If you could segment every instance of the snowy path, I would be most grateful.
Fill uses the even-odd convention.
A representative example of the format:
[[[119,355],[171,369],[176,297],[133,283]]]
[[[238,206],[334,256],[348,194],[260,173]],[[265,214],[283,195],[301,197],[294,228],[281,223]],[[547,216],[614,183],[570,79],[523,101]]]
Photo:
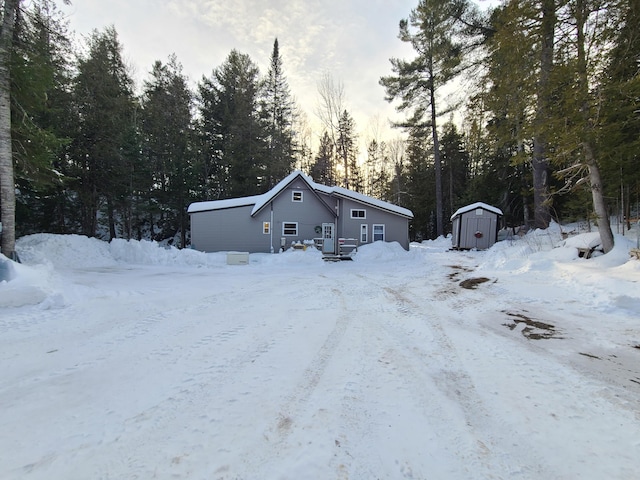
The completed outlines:
[[[0,478],[7,479],[262,479],[273,478],[300,479],[572,479],[633,478],[640,468],[640,385],[628,381],[640,377],[640,366],[620,350],[615,362],[595,361],[616,347],[604,339],[594,339],[580,317],[559,307],[560,290],[539,304],[493,278],[474,289],[460,288],[459,281],[475,276],[476,256],[460,253],[439,256],[387,268],[355,262],[267,268],[263,265],[231,268],[110,267],[66,272],[68,306],[46,310],[30,307],[0,310]],[[536,317],[557,327],[557,338],[530,340],[522,334],[527,322],[513,321]]]

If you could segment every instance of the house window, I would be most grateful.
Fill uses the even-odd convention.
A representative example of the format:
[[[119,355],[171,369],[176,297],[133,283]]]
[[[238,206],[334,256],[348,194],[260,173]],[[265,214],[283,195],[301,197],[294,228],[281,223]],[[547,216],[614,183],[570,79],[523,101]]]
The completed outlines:
[[[360,243],[364,244],[368,242],[368,228],[367,224],[361,224],[360,231]]]
[[[283,222],[283,235],[288,236],[297,236],[298,234],[298,223],[296,222]]]
[[[385,239],[385,225],[383,224],[374,224],[373,227],[373,241],[384,241]]]
[[[263,222],[263,234],[270,234],[270,222]]]
[[[295,202],[302,202],[303,200],[303,192],[301,191],[293,191],[292,194],[292,201]]]
[[[351,214],[351,218],[358,219],[365,219],[366,217],[366,210],[362,209],[352,209],[350,210]]]

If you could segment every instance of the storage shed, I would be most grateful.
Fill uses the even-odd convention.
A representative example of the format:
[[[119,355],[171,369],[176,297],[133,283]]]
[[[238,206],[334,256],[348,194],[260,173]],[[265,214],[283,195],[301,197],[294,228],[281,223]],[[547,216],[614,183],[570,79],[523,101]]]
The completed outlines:
[[[503,214],[501,210],[497,208],[481,202],[478,202],[458,209],[452,216],[452,247],[455,249],[488,249],[497,241],[497,236],[499,228],[499,219]]]

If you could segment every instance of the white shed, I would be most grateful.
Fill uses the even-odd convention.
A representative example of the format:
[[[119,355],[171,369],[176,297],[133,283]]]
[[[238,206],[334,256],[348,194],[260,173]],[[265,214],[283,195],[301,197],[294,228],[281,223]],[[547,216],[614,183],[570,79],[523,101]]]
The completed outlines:
[[[503,214],[500,209],[481,202],[478,202],[458,209],[452,216],[452,247],[455,249],[489,249],[497,240],[497,235],[499,228],[499,219]]]

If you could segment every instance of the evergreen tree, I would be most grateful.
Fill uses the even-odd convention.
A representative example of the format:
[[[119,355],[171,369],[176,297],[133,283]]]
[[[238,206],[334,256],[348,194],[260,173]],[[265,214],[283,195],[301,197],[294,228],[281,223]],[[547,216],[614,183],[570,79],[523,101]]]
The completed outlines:
[[[214,70],[210,78],[203,78],[199,86],[201,123],[199,129],[202,143],[201,150],[201,170],[206,193],[216,198],[230,198],[263,193],[269,188],[266,177],[266,135],[257,109],[260,92],[259,70],[248,55],[233,50],[222,65]]]
[[[288,84],[284,75],[277,38],[274,42],[270,66],[265,82],[263,98],[261,104],[262,111],[265,121],[267,149],[266,156],[266,175],[269,188],[271,188],[290,173],[295,162],[295,153],[296,149],[293,129],[294,103],[291,96]]]
[[[336,177],[334,161],[335,157],[333,147],[333,143],[327,131],[324,131],[322,138],[321,136],[318,152],[310,169],[310,174],[314,181],[325,185],[332,186],[336,185]]]
[[[357,138],[355,132],[355,121],[345,109],[339,119],[338,127],[337,148],[337,155],[341,164],[343,176],[343,180],[342,185],[346,188],[359,192],[363,192],[364,184],[357,162],[358,151],[356,142]]]
[[[75,99],[80,119],[78,133],[74,143],[74,166],[78,182],[76,186],[79,196],[83,233],[94,237],[98,232],[98,210],[104,200],[110,238],[116,238],[116,209],[125,214],[132,196],[131,181],[137,154],[135,121],[136,105],[133,95],[133,83],[121,54],[122,48],[114,28],[109,26],[102,32],[94,31],[89,40],[89,51],[86,57],[80,58],[74,90]]]
[[[435,176],[436,218],[436,229],[438,237],[443,234],[443,207],[442,174],[437,124],[437,117],[444,112],[437,103],[436,91],[455,77],[461,71],[463,48],[461,41],[465,25],[460,21],[468,7],[466,0],[421,0],[408,19],[403,19],[400,23],[399,39],[410,44],[418,55],[414,60],[408,61],[391,58],[392,69],[396,75],[381,78],[380,83],[385,87],[388,101],[400,99],[399,111],[414,111],[406,125],[411,128],[429,128],[431,132],[433,149]]]
[[[172,237],[176,232],[180,232],[180,246],[185,246],[188,227],[186,211],[190,198],[190,192],[193,186],[193,168],[191,140],[192,136],[192,120],[191,111],[193,99],[187,84],[187,79],[182,73],[182,68],[175,56],[171,56],[166,64],[156,60],[153,66],[149,80],[145,81],[142,103],[141,122],[144,155],[149,167],[150,176],[147,185],[157,216],[151,212],[151,238],[163,239]],[[161,229],[157,234],[152,230],[157,221]]]
[[[12,87],[13,119],[12,137],[15,147],[14,154],[16,181],[19,190],[16,213],[18,222],[18,232],[23,234],[43,231],[64,232],[66,223],[64,195],[65,163],[65,148],[68,143],[67,137],[72,134],[71,128],[72,120],[70,90],[71,78],[69,60],[71,53],[66,24],[61,14],[50,0],[41,0],[32,4],[19,15],[15,33],[16,41],[12,65],[13,81]]]
[[[467,187],[467,183],[469,175],[469,155],[465,148],[463,135],[459,133],[455,124],[451,122],[447,122],[443,127],[441,138],[441,148],[443,172],[444,195],[445,203],[445,218],[449,219],[454,212],[463,205],[463,200]],[[448,227],[450,222],[448,220],[445,225]]]

